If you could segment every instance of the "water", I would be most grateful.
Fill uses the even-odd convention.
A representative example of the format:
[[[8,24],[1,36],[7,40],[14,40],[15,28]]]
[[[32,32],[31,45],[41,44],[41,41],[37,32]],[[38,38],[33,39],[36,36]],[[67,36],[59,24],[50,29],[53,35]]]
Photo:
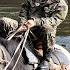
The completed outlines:
[[[57,36],[56,39],[56,43],[63,46],[65,48],[70,52],[70,36]]]

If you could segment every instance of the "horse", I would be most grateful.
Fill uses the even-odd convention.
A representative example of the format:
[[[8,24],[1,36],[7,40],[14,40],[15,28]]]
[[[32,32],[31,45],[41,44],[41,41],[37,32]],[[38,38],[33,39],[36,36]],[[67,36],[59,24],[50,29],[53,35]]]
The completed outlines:
[[[24,35],[24,37],[23,35],[21,40],[20,41],[18,37],[18,39],[14,38],[13,38],[10,40],[6,40],[2,38],[0,40],[1,40],[0,43],[0,70],[36,70],[36,69],[38,66],[38,60],[31,48],[33,48],[33,45],[27,42],[27,38],[29,34],[29,30],[27,30]],[[51,63],[54,63],[58,65],[65,65],[65,69],[70,70],[70,53],[65,49],[63,47],[56,44],[54,46],[54,51],[51,52],[51,58],[50,56],[51,60],[50,58]],[[49,66],[47,61],[46,65],[47,63],[47,69],[43,69],[45,70],[49,70]],[[29,64],[28,62],[29,60]],[[57,70],[59,70],[58,68]]]
[[[70,53],[65,49],[63,47],[56,44],[53,46],[55,47],[55,51],[53,52],[52,53],[51,58],[54,64],[55,63],[59,65],[63,64],[67,66],[65,68],[68,70],[70,70]],[[11,61],[12,57],[10,56],[13,55],[12,53],[14,53],[14,49],[16,49],[15,45],[16,41],[11,41],[10,44],[11,45],[7,48],[11,50],[7,51],[7,50],[4,46],[0,44],[0,48],[4,57],[5,61],[9,62],[6,64],[6,65]],[[27,65],[23,63],[23,59],[24,60],[22,56],[21,56],[14,70],[33,70],[31,69],[32,67]],[[37,63],[37,59],[31,51],[26,48],[26,50],[29,57],[30,55],[30,60],[32,60],[32,62]],[[5,70],[5,68],[6,66],[2,64],[0,64],[0,68],[4,68],[2,69],[0,69],[1,70]],[[17,58],[16,57],[17,56],[19,55],[16,55],[15,58],[12,62],[15,62]],[[6,69],[9,70],[13,70],[10,68]],[[11,62],[11,65],[9,65],[11,68],[12,63]],[[14,47],[13,45],[14,43]],[[1,59],[1,55],[0,58]],[[12,48],[12,46],[13,46],[13,47]],[[10,52],[10,53],[9,54],[9,52]],[[0,52],[0,54],[1,54],[1,53]],[[10,54],[11,52],[11,55]],[[3,62],[4,61],[2,61],[2,62]],[[57,70],[58,70],[58,69],[57,68]],[[0,61],[1,61],[1,60],[0,60]]]

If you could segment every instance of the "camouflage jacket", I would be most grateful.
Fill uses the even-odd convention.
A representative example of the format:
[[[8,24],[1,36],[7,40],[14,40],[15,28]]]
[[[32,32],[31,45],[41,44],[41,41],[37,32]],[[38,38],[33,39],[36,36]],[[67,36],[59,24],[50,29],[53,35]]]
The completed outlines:
[[[36,27],[37,25],[41,25],[45,27],[47,31],[48,35],[47,34],[48,38],[48,41],[50,46],[55,43],[55,39],[56,31],[57,26],[64,20],[67,14],[68,10],[68,6],[65,0],[42,0],[44,1],[40,0],[23,0],[22,8],[19,14],[19,15],[21,19],[21,21],[25,22],[26,21],[30,19],[33,19],[35,23]],[[5,18],[5,17],[1,19],[2,21],[3,19],[6,25],[5,28],[6,28],[5,30],[4,28],[5,32],[8,27],[9,30],[6,31],[9,31],[10,30],[13,31],[17,29],[19,25],[18,26],[18,22],[12,19],[8,18]],[[1,33],[3,33],[2,31]]]
[[[21,19],[21,21],[25,22],[26,20],[33,19],[35,21],[35,25],[41,25],[48,29],[48,31],[50,31],[53,37],[54,36],[55,38],[56,30],[57,26],[64,20],[66,16],[68,11],[68,7],[66,1],[64,0],[23,0],[22,8],[19,15]]]
[[[33,19],[35,23],[35,25],[41,25],[45,27],[48,31],[49,34],[50,32],[52,36],[55,37],[56,31],[57,26],[64,20],[68,12],[68,6],[65,0],[42,0],[44,1],[40,0],[23,0],[22,8],[19,14],[19,15],[21,19],[21,21],[25,22],[26,21],[30,19]],[[3,18],[0,19],[0,20],[4,20],[4,21],[7,25],[6,26],[10,28],[8,29],[12,28],[10,29],[16,30],[18,27],[19,26],[17,21],[16,21],[12,19],[3,17]]]
[[[64,20],[67,14],[68,10],[68,6],[65,0],[23,0],[22,8],[19,15],[21,19],[21,21],[25,22],[26,20],[33,19],[35,23],[35,25],[41,25],[45,27],[48,33],[48,41],[50,44],[48,45],[52,46],[50,45],[55,43],[55,41],[56,29],[59,24]]]

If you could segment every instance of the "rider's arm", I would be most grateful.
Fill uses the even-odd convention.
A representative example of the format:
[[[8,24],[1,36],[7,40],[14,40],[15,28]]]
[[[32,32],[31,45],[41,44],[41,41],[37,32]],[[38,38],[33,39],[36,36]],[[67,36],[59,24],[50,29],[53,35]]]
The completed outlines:
[[[29,4],[27,0],[23,0],[22,6],[20,12],[19,11],[19,16],[21,20],[22,23],[25,23],[27,21],[28,17],[27,18],[28,14],[27,12],[29,11],[29,5],[28,7]]]
[[[45,25],[48,24],[54,27],[54,26],[58,26],[65,18],[67,14],[68,10],[68,7],[66,2],[64,1],[66,0],[60,0],[60,1],[55,8],[55,10],[52,14],[51,17],[45,18],[44,17],[44,22],[47,23],[43,25]],[[45,11],[46,13],[46,8]]]
[[[60,0],[60,2],[57,4],[57,6],[55,6],[53,5],[53,7],[52,8],[53,10],[56,10],[54,12],[53,11],[50,17],[46,16],[47,15],[47,8],[46,7],[44,7],[44,10],[45,10],[45,16],[46,16],[46,18],[42,18],[43,22],[44,22],[43,26],[47,27],[58,26],[65,18],[66,16],[68,11],[68,6],[67,6],[67,3],[65,2],[65,0]],[[35,19],[35,22],[37,22],[37,21],[39,22],[39,25],[41,21],[40,19]],[[55,8],[54,8],[55,7]],[[53,8],[54,8],[54,9]]]
[[[33,19],[29,17],[31,16],[27,14],[30,14],[28,13],[30,9],[30,4],[27,0],[23,0],[23,2],[22,7],[20,11],[19,16],[21,20],[21,25],[19,29],[19,31],[26,31],[27,29],[28,28],[33,27],[35,24]]]
[[[51,15],[50,14],[47,15],[50,15],[50,16],[46,16],[47,14],[47,8],[45,7],[44,6],[45,14],[46,17],[44,18],[45,17],[39,18],[33,18],[33,20],[31,19],[33,23],[32,24],[37,25],[41,25],[42,20],[43,21],[42,25],[46,28],[50,29],[48,28],[53,29],[54,26],[56,28],[65,18],[67,14],[68,10],[68,6],[66,2],[64,1],[66,0],[60,0],[60,2],[59,2],[54,5],[54,3],[52,3],[53,6],[52,7],[52,10],[54,10]],[[26,21],[26,7],[25,9],[24,6],[22,11],[24,12],[21,13],[24,20],[22,21]],[[51,7],[51,4],[48,4],[50,5]],[[49,6],[48,9],[50,9]],[[30,21],[29,23],[31,23]],[[51,10],[50,11],[51,13]],[[35,22],[33,22],[33,21],[34,21]]]

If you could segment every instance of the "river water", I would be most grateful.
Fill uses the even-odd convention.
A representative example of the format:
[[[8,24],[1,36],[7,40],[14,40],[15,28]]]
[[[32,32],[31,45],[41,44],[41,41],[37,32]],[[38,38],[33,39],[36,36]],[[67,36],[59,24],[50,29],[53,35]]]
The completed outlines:
[[[65,49],[66,48],[70,53],[70,36],[57,36],[56,39],[56,44],[62,45]]]

